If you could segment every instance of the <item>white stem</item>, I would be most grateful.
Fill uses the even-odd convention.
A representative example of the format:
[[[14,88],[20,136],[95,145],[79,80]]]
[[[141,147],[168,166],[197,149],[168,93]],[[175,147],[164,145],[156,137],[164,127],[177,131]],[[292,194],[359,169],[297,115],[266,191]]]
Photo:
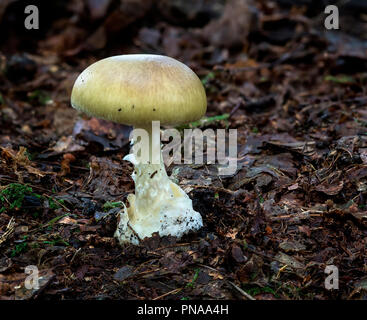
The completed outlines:
[[[130,160],[134,159],[134,172],[132,176],[135,183],[135,195],[131,194],[128,196],[129,208],[126,208],[121,212],[119,225],[115,235],[118,237],[121,243],[128,242],[138,244],[140,239],[151,236],[154,232],[158,232],[160,236],[169,235],[180,237],[191,230],[196,230],[202,227],[202,219],[199,213],[193,210],[192,205],[192,201],[182,189],[168,178],[163,161],[160,145],[156,145],[152,135],[151,125],[143,128],[149,133],[149,145],[142,144],[142,148],[149,148],[149,163],[142,163],[132,156],[126,157]],[[160,164],[153,164],[152,161],[157,154],[154,153],[159,151]]]

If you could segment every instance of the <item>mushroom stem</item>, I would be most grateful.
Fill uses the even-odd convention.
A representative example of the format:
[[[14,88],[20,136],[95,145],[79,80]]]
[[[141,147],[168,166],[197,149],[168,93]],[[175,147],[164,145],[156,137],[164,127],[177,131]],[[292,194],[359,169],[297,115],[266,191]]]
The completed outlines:
[[[160,236],[169,235],[180,237],[191,230],[196,230],[202,227],[202,219],[199,213],[193,210],[192,205],[192,201],[184,191],[177,185],[169,179],[164,164],[159,139],[159,129],[158,131],[158,139],[152,135],[157,133],[153,131],[151,126],[142,126],[139,128],[147,130],[149,137],[149,146],[145,140],[140,140],[141,152],[149,152],[149,162],[145,163],[136,158],[132,153],[125,158],[134,164],[134,170],[132,177],[135,183],[135,195],[131,194],[128,197],[129,207],[124,209],[120,215],[120,220],[116,235],[121,243],[128,242],[138,244],[140,239],[151,236],[154,232],[158,232]],[[158,159],[160,159],[159,163],[151,163]]]
[[[142,162],[135,158],[134,169],[132,176],[135,183],[136,192],[135,193],[135,206],[138,212],[147,212],[149,209],[154,212],[161,206],[160,199],[162,197],[171,197],[171,191],[170,184],[172,183],[169,179],[164,165],[159,138],[160,131],[153,133],[158,134],[158,138],[153,136],[152,124],[146,126],[142,126],[133,129],[144,129],[148,134],[149,139],[148,140],[150,144],[146,145],[147,139],[141,141],[141,151],[146,153],[148,155],[148,159],[144,159],[144,156]],[[138,219],[138,215],[129,216],[130,222]],[[159,193],[160,197],[156,197]]]

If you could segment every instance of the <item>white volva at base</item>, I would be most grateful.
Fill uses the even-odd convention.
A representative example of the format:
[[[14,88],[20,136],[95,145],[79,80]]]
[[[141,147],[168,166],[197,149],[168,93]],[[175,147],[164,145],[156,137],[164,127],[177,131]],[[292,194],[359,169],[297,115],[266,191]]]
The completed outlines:
[[[183,190],[169,179],[163,164],[136,164],[129,154],[128,160],[134,163],[134,172],[132,176],[135,183],[135,195],[131,193],[128,197],[129,207],[124,206],[124,208],[120,213],[120,220],[115,235],[118,239],[120,243],[128,243],[137,244],[146,237],[151,237],[153,233],[158,232],[160,236],[167,236],[169,235],[179,237],[192,230],[199,230],[203,225],[202,216],[192,208],[192,201]]]

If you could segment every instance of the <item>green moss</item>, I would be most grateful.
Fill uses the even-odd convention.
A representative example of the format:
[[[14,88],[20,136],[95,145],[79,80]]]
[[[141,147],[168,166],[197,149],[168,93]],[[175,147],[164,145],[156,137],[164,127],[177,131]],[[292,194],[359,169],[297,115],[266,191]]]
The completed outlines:
[[[186,288],[193,288],[196,281],[198,277],[200,270],[198,267],[196,270],[195,268],[195,273],[193,278],[190,283],[189,282],[186,286]]]
[[[45,105],[51,101],[51,97],[45,92],[41,90],[36,90],[30,93],[29,93],[28,97],[31,102],[34,101],[35,101],[41,104],[41,105]]]
[[[11,253],[11,257],[13,257],[17,256],[21,253],[27,251],[28,247],[28,246],[27,242],[21,242],[23,243],[16,244],[14,248],[12,249]]]
[[[350,76],[344,75],[342,75],[336,76],[329,75],[324,78],[325,81],[332,82],[340,84],[345,84],[354,83],[356,82],[354,78]]]
[[[0,210],[0,213],[5,212],[7,209],[7,204],[9,210],[18,209],[22,207],[23,202],[26,195],[38,196],[41,197],[38,195],[34,194],[32,188],[26,185],[24,185],[16,183],[11,183],[13,184],[10,184],[4,189],[0,192],[0,202],[2,206]]]
[[[110,209],[122,207],[123,206],[123,202],[119,201],[115,202],[111,202],[110,201],[106,202],[103,206],[103,209],[105,212],[110,210]]]
[[[181,130],[186,129],[190,129],[199,128],[213,124],[215,124],[218,122],[223,120],[226,121],[226,125],[228,125],[228,119],[230,115],[231,114],[226,113],[224,114],[211,117],[204,117],[197,121],[192,122],[187,125],[183,125],[176,127],[176,129]]]
[[[201,79],[202,84],[205,85],[211,80],[215,78],[215,76],[214,72],[209,72],[205,77]]]

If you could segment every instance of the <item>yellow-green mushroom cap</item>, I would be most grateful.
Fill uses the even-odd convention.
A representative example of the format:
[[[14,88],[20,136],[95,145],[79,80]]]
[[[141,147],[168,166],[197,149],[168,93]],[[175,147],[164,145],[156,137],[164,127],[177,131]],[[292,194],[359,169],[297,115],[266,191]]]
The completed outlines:
[[[200,119],[206,112],[207,104],[205,90],[200,80],[194,72],[184,64],[170,57],[158,55],[138,54],[132,54],[109,57],[94,63],[85,69],[76,79],[71,96],[71,103],[74,108],[96,117],[133,126],[145,125],[155,120],[164,125],[174,125],[191,122]]]

